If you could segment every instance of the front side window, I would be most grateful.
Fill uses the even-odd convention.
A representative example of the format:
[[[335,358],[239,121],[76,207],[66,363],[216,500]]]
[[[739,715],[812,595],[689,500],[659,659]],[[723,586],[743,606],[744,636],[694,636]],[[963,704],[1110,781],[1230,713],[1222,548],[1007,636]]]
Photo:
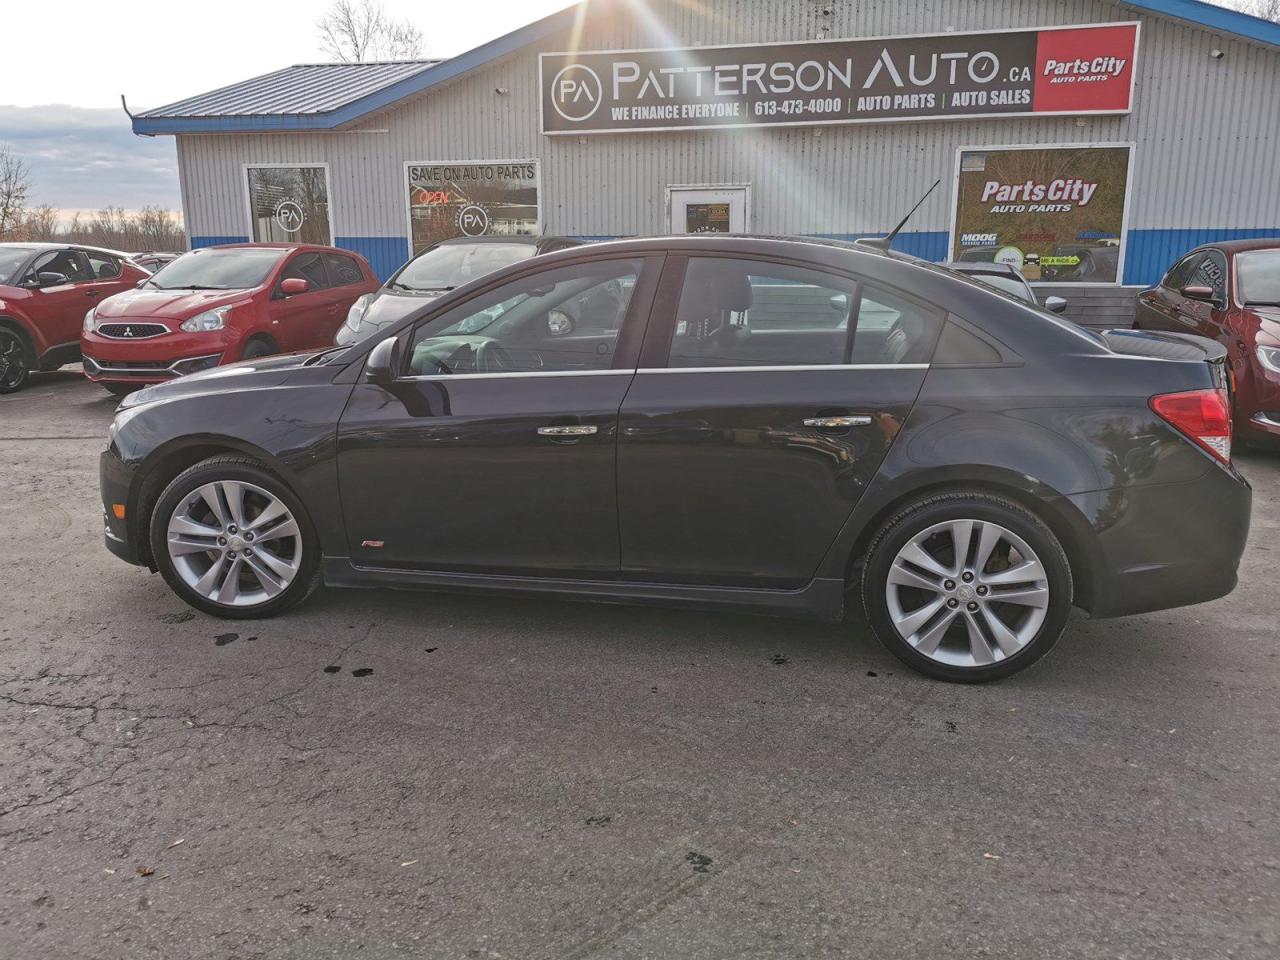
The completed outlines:
[[[1209,287],[1213,290],[1215,298],[1224,298],[1226,289],[1226,263],[1225,258],[1219,251],[1208,251],[1198,262],[1185,278],[1182,286],[1189,286],[1196,285]]]
[[[1239,254],[1236,259],[1240,288],[1240,296],[1243,303],[1250,305],[1280,305],[1280,250],[1262,250]]]
[[[91,281],[94,277],[84,254],[79,251],[69,250],[60,250],[51,252],[37,259],[33,265],[30,273],[32,277],[38,278],[40,274],[56,274],[65,279],[59,280],[58,283],[75,283]],[[41,280],[42,285],[50,285]]]
[[[216,249],[211,248],[192,251],[171,262],[146,281],[149,286],[162,289],[249,289],[261,285],[288,250],[278,248],[238,248]]]
[[[572,372],[610,369],[621,328],[642,269],[642,260],[630,259],[589,262],[528,275],[475,298],[417,327],[409,348],[408,373],[415,376],[490,373]]]
[[[921,362],[917,357],[927,359],[940,322],[935,315],[890,292],[867,289],[859,296],[856,282],[819,271],[759,261],[696,257],[689,261],[673,332],[669,362],[670,367],[751,367]],[[850,317],[857,318],[851,330]]]
[[[281,279],[296,278],[306,280],[311,290],[323,289],[329,285],[321,253],[301,253],[290,260],[281,275]]]
[[[1170,290],[1179,291],[1186,285],[1188,276],[1198,265],[1204,254],[1197,252],[1184,258],[1173,266],[1162,281],[1161,285]]]
[[[325,167],[312,165],[293,166],[252,166],[247,168],[247,186],[249,199],[252,239],[258,242],[283,242],[331,245],[328,189]]]

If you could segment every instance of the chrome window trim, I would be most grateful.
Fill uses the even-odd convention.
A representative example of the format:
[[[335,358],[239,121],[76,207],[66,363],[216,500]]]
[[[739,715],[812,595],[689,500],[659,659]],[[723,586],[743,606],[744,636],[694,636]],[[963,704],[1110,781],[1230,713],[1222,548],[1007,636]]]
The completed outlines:
[[[829,371],[929,370],[931,364],[869,364],[785,365],[729,367],[646,368],[568,371],[539,371],[439,374],[404,376],[397,378],[397,382],[438,381],[455,381],[461,379],[498,379],[631,375],[647,373],[667,374],[710,373],[798,372]]]
[[[842,371],[897,370],[928,370],[931,364],[920,363],[918,364],[817,364],[736,366],[638,368],[638,373],[678,374],[691,373],[724,373],[777,372]]]

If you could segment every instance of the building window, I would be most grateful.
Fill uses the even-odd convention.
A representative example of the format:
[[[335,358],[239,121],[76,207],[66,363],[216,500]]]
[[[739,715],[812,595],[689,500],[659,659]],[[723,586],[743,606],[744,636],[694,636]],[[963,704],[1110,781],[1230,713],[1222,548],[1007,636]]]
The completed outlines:
[[[1121,279],[1124,248],[1126,201],[1131,165],[1131,147],[1123,144],[977,148],[960,150],[954,222],[951,237],[951,258],[956,261],[1009,263],[1022,271],[1028,282],[1117,284]]]
[[[259,242],[289,242],[328,245],[332,244],[326,167],[318,165],[274,166],[248,166],[246,170],[252,240]]]
[[[461,236],[492,236],[537,235],[539,231],[538,167],[536,161],[500,161],[489,163],[409,163],[406,170],[410,227],[411,255],[415,255],[443,240]]]

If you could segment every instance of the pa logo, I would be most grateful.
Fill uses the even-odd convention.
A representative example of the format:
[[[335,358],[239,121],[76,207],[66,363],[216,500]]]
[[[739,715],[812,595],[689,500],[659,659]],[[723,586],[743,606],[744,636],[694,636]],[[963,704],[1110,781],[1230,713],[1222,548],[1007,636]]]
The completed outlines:
[[[602,84],[597,74],[589,67],[579,64],[572,64],[560,70],[552,80],[551,100],[553,108],[563,119],[575,123],[587,120],[597,111],[602,101]]]
[[[275,207],[274,218],[278,226],[287,233],[292,234],[298,232],[304,223],[305,217],[302,209],[298,203],[292,200],[283,200]]]
[[[489,216],[483,208],[474,204],[463,207],[458,216],[458,227],[464,235],[473,237],[485,234],[489,226]]]

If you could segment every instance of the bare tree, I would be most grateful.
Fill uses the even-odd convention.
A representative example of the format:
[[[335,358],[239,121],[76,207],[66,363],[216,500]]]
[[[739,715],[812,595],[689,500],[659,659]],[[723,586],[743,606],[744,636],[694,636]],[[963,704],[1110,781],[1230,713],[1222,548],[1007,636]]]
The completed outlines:
[[[28,210],[18,231],[22,240],[44,242],[57,240],[59,235],[59,226],[56,208],[49,204],[42,204]]]
[[[0,240],[6,239],[21,223],[24,217],[29,186],[29,171],[25,162],[11,151],[7,144],[0,144]]]
[[[409,21],[391,19],[377,0],[334,0],[327,13],[317,21],[322,50],[328,55],[341,62],[348,63],[384,60],[414,59],[420,55],[423,41],[422,30]]]
[[[1280,23],[1280,0],[1227,0],[1226,4],[1240,11],[1258,17]]]

